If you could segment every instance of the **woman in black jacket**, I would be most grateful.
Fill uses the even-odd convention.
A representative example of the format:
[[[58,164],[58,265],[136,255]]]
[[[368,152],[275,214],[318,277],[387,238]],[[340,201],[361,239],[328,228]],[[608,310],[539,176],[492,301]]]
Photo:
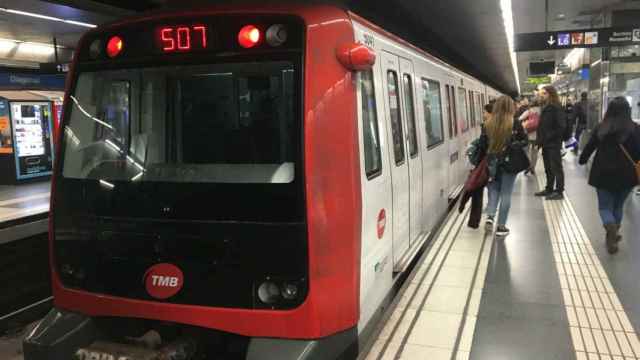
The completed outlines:
[[[640,127],[631,120],[631,108],[625,97],[617,97],[610,102],[603,120],[594,130],[591,138],[580,157],[579,163],[583,165],[587,163],[593,152],[597,150],[589,178],[589,184],[597,189],[600,216],[606,231],[606,243],[608,251],[612,254],[618,251],[617,243],[622,239],[618,234],[623,215],[624,203],[634,186],[638,185],[638,179],[631,161],[625,154],[625,149],[636,163],[640,158]]]
[[[560,104],[559,98],[557,92],[553,86],[546,86],[541,90],[540,95],[543,103],[543,107],[541,111],[539,125],[537,129],[536,140],[538,146],[542,148],[543,159],[547,182],[544,190],[534,194],[537,196],[545,196],[547,200],[562,200],[564,197],[564,173],[562,163],[562,136],[567,125],[566,120],[566,115]]]

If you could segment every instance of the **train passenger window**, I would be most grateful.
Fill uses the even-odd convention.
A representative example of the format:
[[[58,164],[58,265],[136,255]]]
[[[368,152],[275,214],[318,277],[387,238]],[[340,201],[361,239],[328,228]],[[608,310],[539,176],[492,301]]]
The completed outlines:
[[[458,114],[459,116],[459,121],[461,126],[462,132],[466,132],[469,129],[468,116],[464,113],[468,111],[466,97],[466,89],[459,87],[458,90],[458,94],[461,102],[460,111]]]
[[[471,126],[471,128],[475,127],[475,106],[474,102],[473,91],[469,91],[468,96],[469,94],[469,111]]]
[[[414,103],[413,88],[413,82],[411,76],[407,74],[404,74],[403,77],[405,108],[407,123],[407,129],[409,137],[409,153],[412,158],[416,156],[418,152],[417,136],[416,132],[415,119]]]
[[[389,70],[387,74],[387,89],[389,100],[389,109],[392,129],[392,133],[394,152],[394,159],[397,166],[401,164],[405,161],[404,138],[402,124],[400,113],[398,88],[398,77],[396,71]]]
[[[445,91],[446,89],[447,105],[448,124],[449,132],[449,139],[452,139],[454,135],[453,125],[454,121],[453,120],[454,118],[452,114],[452,100],[450,94],[450,86],[446,84]]]
[[[422,79],[422,96],[426,134],[427,144],[427,148],[431,148],[444,142],[444,137],[442,121],[442,112],[441,105],[440,84],[436,81]]]
[[[373,72],[371,70],[360,73],[361,105],[363,124],[364,161],[366,176],[370,179],[381,173],[382,166],[381,159],[381,151],[379,137],[378,118],[377,120],[375,93],[373,78]]]

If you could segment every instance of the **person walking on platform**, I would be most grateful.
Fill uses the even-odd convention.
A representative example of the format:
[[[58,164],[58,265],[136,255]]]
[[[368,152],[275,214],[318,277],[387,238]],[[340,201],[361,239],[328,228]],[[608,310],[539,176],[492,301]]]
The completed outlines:
[[[507,96],[501,96],[494,105],[492,116],[484,125],[486,138],[488,162],[489,180],[488,186],[489,194],[487,213],[486,230],[492,231],[496,214],[500,205],[497,223],[496,236],[506,236],[510,233],[506,225],[511,203],[511,199],[517,174],[529,168],[529,161],[524,150],[528,141],[526,134],[519,120],[514,119],[516,109],[513,100]]]
[[[584,91],[581,95],[581,99],[574,107],[574,118],[576,122],[575,135],[576,145],[573,150],[576,154],[579,149],[580,140],[582,132],[587,128],[587,122],[588,100],[588,94]]]
[[[489,102],[491,103],[485,105],[483,110],[483,121],[481,125],[481,136],[472,142],[467,152],[468,157],[470,162],[474,167],[469,176],[471,177],[474,171],[481,171],[477,168],[482,165],[480,164],[486,155],[487,149],[485,130],[485,125],[492,115],[494,101]],[[467,226],[474,229],[478,228],[481,222],[483,201],[485,185],[475,187],[474,189],[466,189],[461,198],[459,206],[459,212],[462,213],[468,201],[471,200],[471,208]],[[466,183],[464,187],[468,187]]]
[[[540,123],[537,129],[536,140],[538,146],[542,148],[542,153],[546,177],[546,186],[544,190],[535,193],[536,196],[544,196],[548,200],[560,200],[564,199],[564,174],[561,155],[563,134],[567,125],[565,113],[560,104],[559,98],[556,89],[552,86],[547,86],[542,89],[540,93],[543,104],[540,117]]]
[[[536,131],[539,124],[540,116],[540,102],[538,99],[534,99],[529,109],[522,114],[519,119],[524,129],[528,136],[529,142],[529,148],[528,150],[530,162],[530,167],[525,171],[525,175],[530,173],[535,175],[535,168],[536,168],[539,150],[536,144]]]
[[[635,166],[640,160],[640,126],[634,123],[631,118],[631,108],[625,97],[616,97],[610,103],[603,120],[594,130],[579,159],[579,164],[585,165],[595,150],[596,153],[589,176],[589,184],[596,188],[600,214],[606,233],[606,244],[608,252],[614,255],[618,250],[618,243],[621,239],[619,232],[623,216],[624,203],[634,187],[639,184],[638,174]]]

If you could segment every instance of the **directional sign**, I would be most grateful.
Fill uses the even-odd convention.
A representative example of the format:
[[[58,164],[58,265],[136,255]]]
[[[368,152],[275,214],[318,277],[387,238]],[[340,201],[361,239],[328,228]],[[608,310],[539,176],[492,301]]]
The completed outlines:
[[[526,51],[551,50],[581,48],[603,47],[633,45],[640,45],[640,24],[636,27],[632,28],[604,28],[592,29],[572,30],[548,32],[528,33],[515,34],[515,51],[519,52]]]

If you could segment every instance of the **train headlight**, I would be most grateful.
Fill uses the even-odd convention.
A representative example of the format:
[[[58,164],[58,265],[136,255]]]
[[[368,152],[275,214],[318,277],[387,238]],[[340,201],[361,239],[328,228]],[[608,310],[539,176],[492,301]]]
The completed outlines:
[[[287,300],[294,300],[298,295],[298,289],[297,285],[290,283],[285,283],[283,286],[281,293],[282,297]]]
[[[280,46],[285,43],[288,37],[288,33],[286,27],[282,24],[276,24],[271,26],[267,29],[266,36],[267,43],[271,46],[274,47]]]
[[[91,44],[89,48],[89,55],[91,59],[97,59],[103,56],[103,44],[102,40],[98,39],[95,39]]]
[[[259,286],[258,291],[258,296],[261,302],[265,304],[273,304],[277,302],[280,298],[280,288],[274,283],[270,281],[265,281]]]

